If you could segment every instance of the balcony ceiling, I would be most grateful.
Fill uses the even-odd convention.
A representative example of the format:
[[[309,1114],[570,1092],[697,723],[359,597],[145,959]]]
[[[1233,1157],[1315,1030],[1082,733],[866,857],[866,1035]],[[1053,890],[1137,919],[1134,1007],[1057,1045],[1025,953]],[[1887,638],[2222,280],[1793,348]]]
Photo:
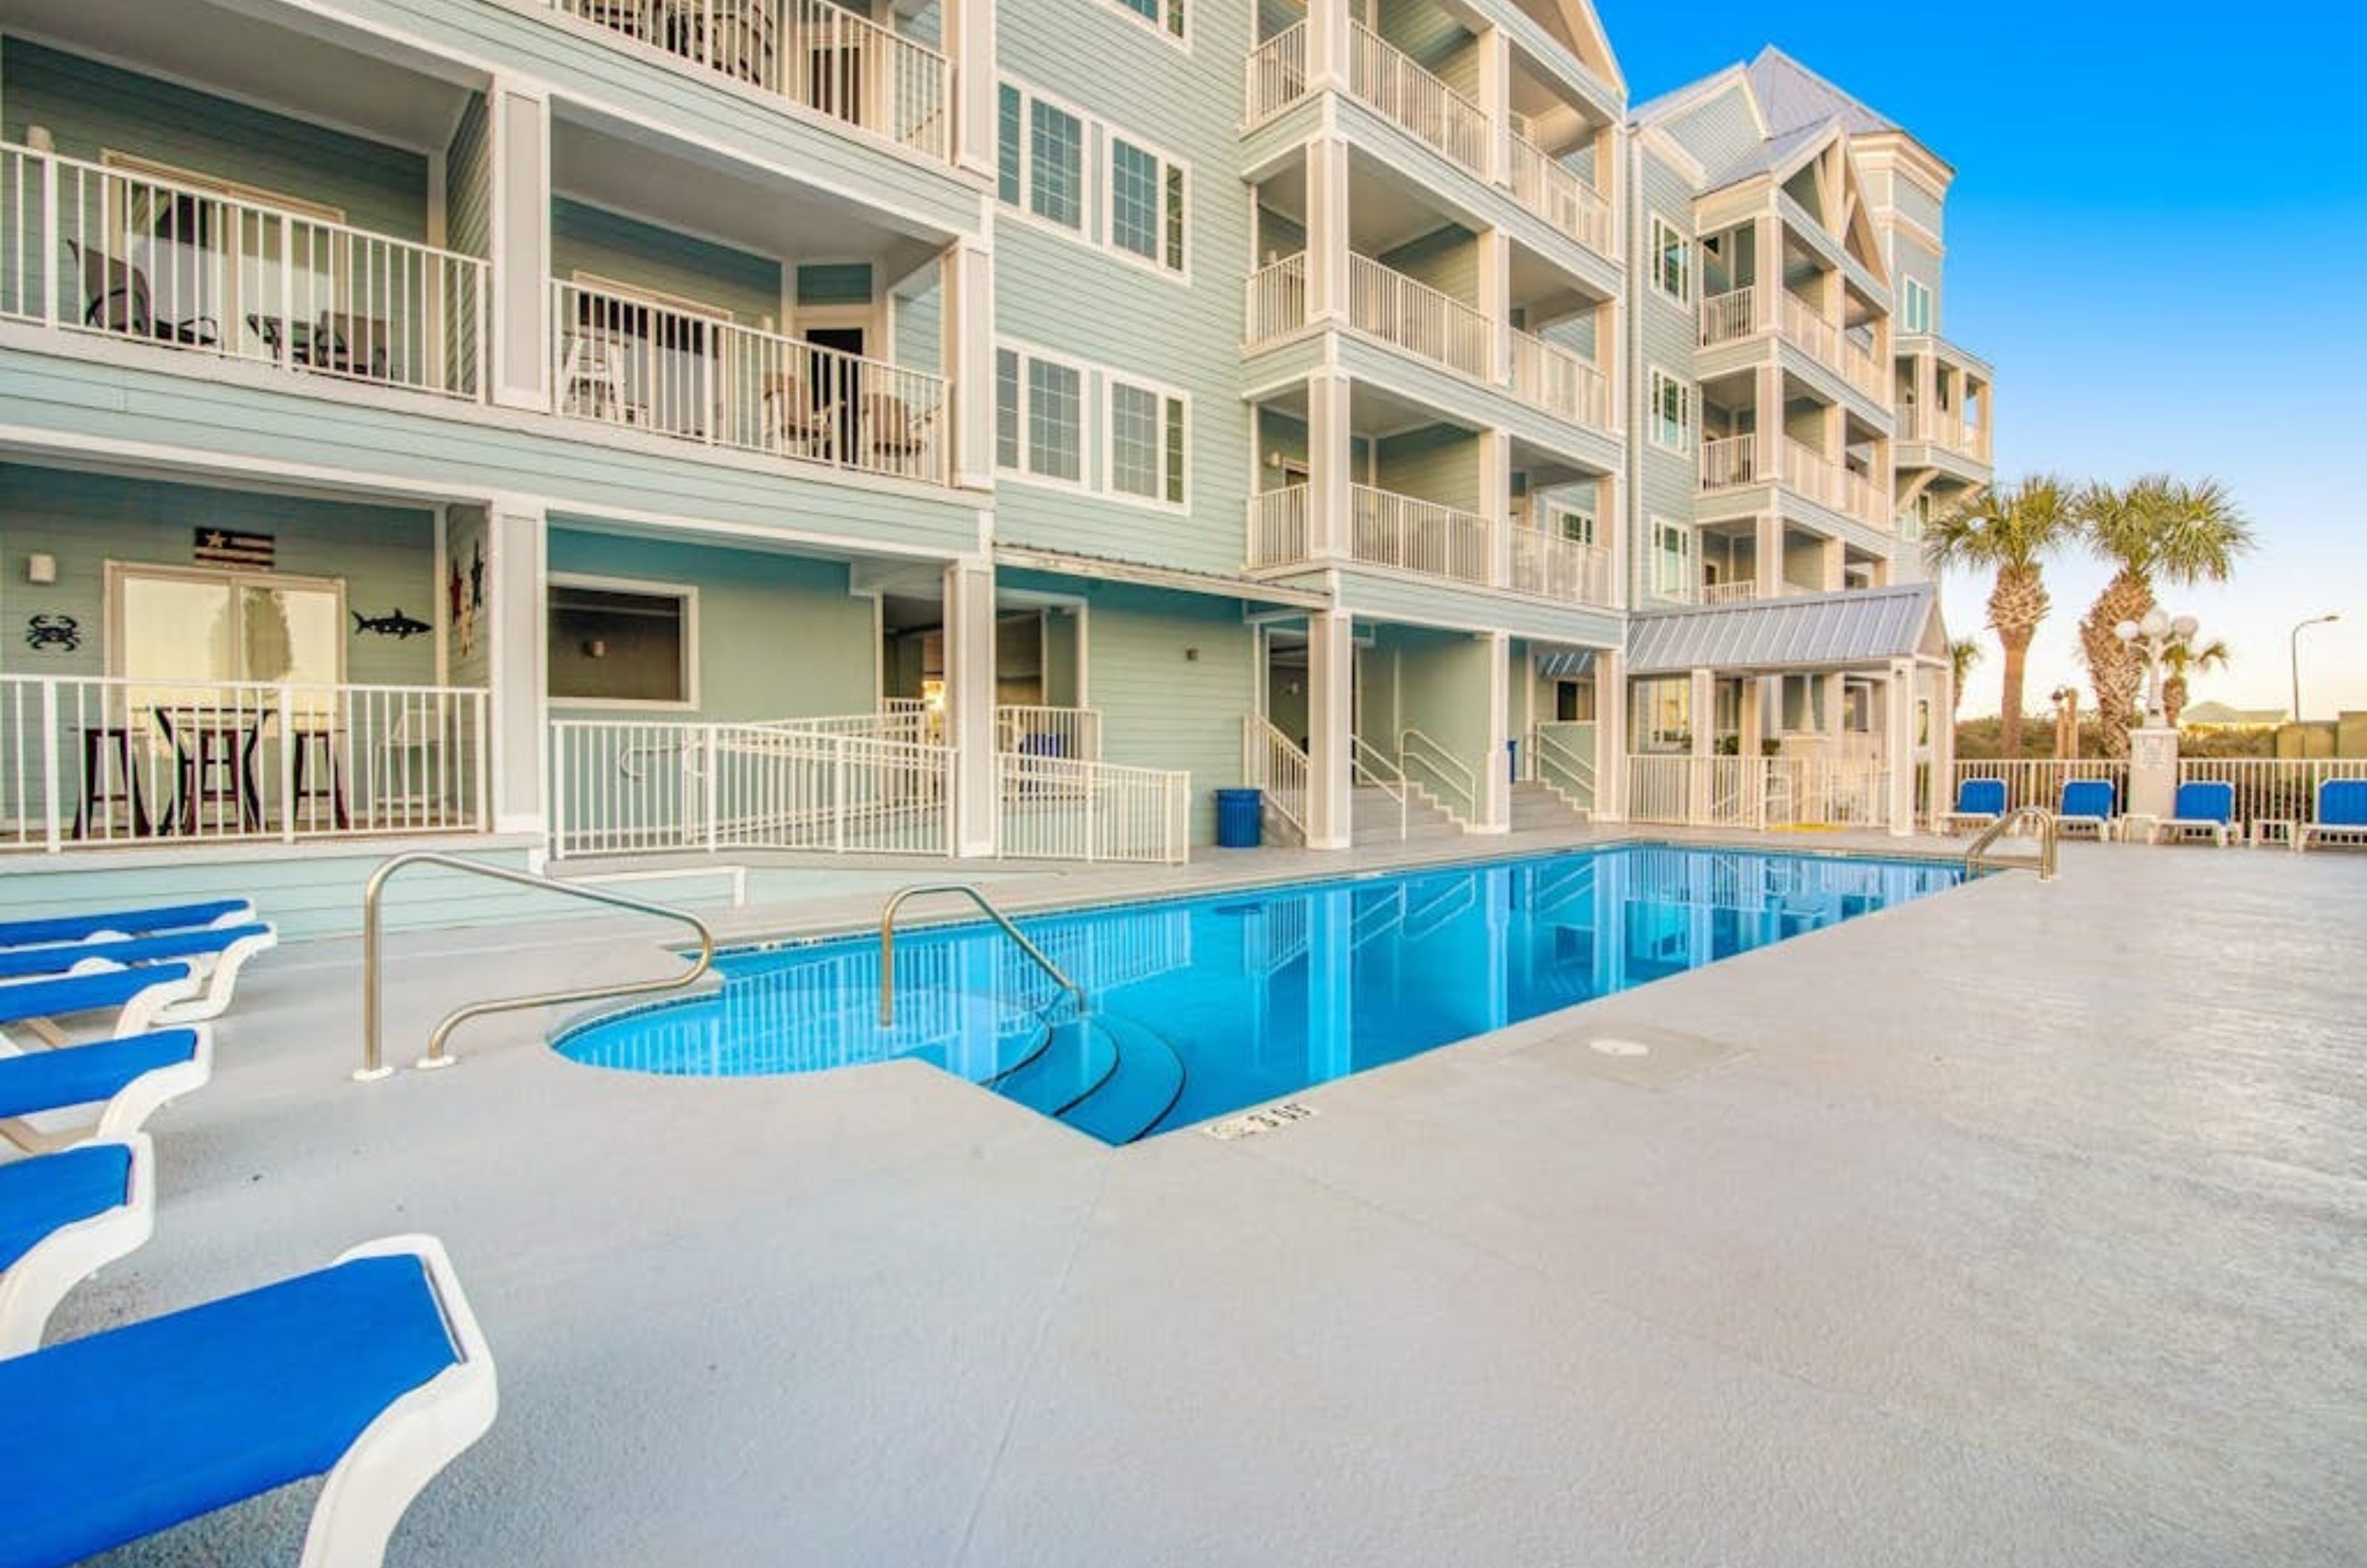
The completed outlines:
[[[99,57],[295,117],[422,152],[443,149],[473,87],[470,82],[442,74],[451,68],[423,57],[389,63],[401,46],[377,39],[368,56],[354,51],[336,23],[285,9],[273,13],[304,26],[264,20],[232,6],[192,0],[6,0],[6,28],[75,52]]]

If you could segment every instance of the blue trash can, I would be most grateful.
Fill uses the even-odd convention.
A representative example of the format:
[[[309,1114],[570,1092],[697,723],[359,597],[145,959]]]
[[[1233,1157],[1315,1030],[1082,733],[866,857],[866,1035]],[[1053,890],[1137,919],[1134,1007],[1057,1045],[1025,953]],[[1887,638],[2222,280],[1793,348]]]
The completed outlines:
[[[1218,847],[1239,849],[1260,847],[1262,840],[1262,791],[1255,788],[1223,788],[1216,791],[1217,815],[1217,843]]]
[[[1516,739],[1508,740],[1508,779],[1515,784],[1520,781],[1519,765],[1520,741]]]

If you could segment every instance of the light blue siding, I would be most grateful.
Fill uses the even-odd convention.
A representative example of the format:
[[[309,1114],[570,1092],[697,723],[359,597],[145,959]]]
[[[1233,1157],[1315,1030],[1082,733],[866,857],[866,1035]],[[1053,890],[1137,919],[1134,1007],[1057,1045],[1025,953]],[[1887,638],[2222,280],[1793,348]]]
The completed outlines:
[[[674,231],[640,219],[561,197],[553,199],[550,220],[553,275],[570,280],[580,271],[609,281],[695,300],[729,311],[739,323],[752,326],[768,319],[777,323],[783,299],[779,262]]]

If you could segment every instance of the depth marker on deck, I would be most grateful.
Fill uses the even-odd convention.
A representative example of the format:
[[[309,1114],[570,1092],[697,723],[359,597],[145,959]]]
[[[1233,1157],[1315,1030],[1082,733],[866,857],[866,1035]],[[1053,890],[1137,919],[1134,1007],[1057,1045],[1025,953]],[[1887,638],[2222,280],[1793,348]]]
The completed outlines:
[[[1221,1141],[1233,1141],[1275,1131],[1319,1114],[1316,1109],[1302,1102],[1286,1100],[1211,1122],[1205,1130],[1207,1135]]]

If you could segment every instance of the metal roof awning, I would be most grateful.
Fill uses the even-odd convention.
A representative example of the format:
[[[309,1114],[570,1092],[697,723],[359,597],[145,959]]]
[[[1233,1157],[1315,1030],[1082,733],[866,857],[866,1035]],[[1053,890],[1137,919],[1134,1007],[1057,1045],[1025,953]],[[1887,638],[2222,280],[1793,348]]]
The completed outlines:
[[[999,566],[1054,574],[1237,599],[1247,603],[1311,609],[1329,609],[1332,598],[1328,592],[1247,577],[1157,566],[1118,558],[1024,546],[996,544],[992,553]]]
[[[1556,646],[1534,649],[1535,672],[1538,677],[1569,679],[1587,676],[1593,671],[1597,656],[1596,649]]]
[[[1945,658],[1946,641],[1936,585],[1926,582],[1890,588],[1720,604],[1636,615],[1629,624],[1628,667],[1632,676],[1659,676],[1706,670],[1727,672],[1874,669],[1903,658],[1929,661]]]

